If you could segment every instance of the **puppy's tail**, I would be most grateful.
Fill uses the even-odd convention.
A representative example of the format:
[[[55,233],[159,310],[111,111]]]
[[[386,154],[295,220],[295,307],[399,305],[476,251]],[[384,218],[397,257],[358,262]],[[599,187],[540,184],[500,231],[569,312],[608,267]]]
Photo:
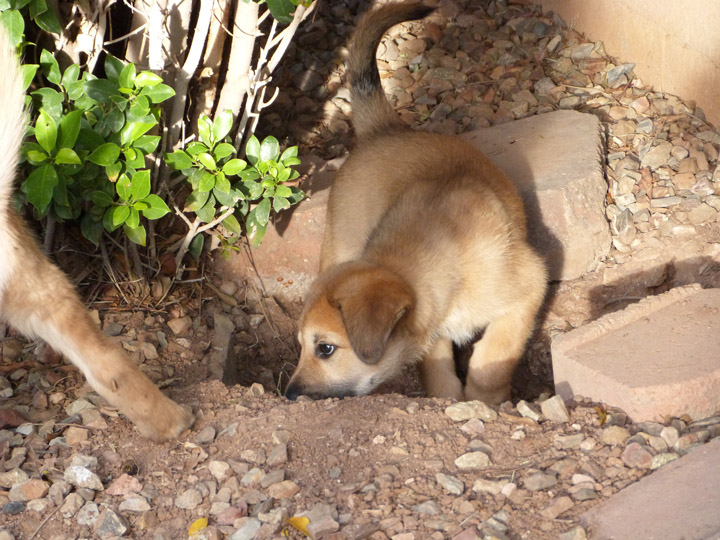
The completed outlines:
[[[358,139],[385,132],[394,128],[405,128],[403,124],[389,103],[383,91],[376,61],[376,52],[383,35],[390,27],[406,21],[420,19],[435,9],[415,1],[386,4],[365,14],[359,22],[349,46],[348,71],[353,111],[353,122]]]
[[[0,226],[4,226],[13,188],[13,184],[19,159],[20,147],[26,130],[27,118],[24,107],[24,99],[25,95],[22,82],[22,76],[15,52],[8,38],[4,25],[0,22],[0,150],[4,154],[0,163]]]

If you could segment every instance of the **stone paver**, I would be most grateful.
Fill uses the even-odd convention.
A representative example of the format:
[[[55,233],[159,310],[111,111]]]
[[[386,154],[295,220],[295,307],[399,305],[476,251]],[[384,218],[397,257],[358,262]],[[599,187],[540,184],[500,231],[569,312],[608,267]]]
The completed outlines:
[[[603,153],[600,122],[594,115],[566,110],[562,110],[534,116],[466,134],[471,140],[516,183],[525,201],[530,241],[546,259],[551,279],[574,279],[592,269],[595,263],[604,257],[610,250],[611,236],[604,214],[604,205],[607,188],[601,165],[601,157]]]
[[[602,173],[600,125],[595,116],[573,111],[556,111],[468,133],[464,135],[487,154],[518,186],[525,200],[531,242],[546,259],[552,279],[573,279],[592,269],[595,263],[609,252],[611,238],[603,207],[607,187]],[[254,277],[256,270],[263,279],[267,292],[284,297],[299,297],[317,272],[329,187],[343,159],[339,158],[326,165],[320,162],[308,165],[309,180],[304,186],[310,196],[295,208],[279,215],[274,226],[269,228],[261,246],[252,252],[254,268],[245,253],[232,257],[226,264],[218,259],[228,277]]]
[[[581,523],[592,532],[587,538],[591,540],[608,540],[621,538],[651,540],[699,540],[714,539],[720,536],[720,440],[716,440],[665,466],[660,470],[619,492],[605,502],[591,509],[581,516]]]
[[[553,368],[556,390],[565,399],[580,395],[621,408],[635,421],[658,421],[669,415],[689,414],[694,419],[710,416],[720,410],[720,289],[703,289],[696,285],[674,289],[660,296],[647,298],[621,311],[607,315],[589,324],[554,339],[552,345]]]

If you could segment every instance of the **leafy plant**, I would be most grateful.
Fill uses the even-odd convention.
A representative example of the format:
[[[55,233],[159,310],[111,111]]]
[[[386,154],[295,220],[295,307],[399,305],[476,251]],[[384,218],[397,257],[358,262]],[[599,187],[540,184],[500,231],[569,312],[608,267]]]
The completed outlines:
[[[225,232],[224,237],[226,241],[233,242],[243,233],[242,223],[249,238],[254,246],[259,245],[264,237],[272,210],[279,212],[302,200],[305,195],[298,187],[285,185],[300,175],[292,167],[301,163],[297,156],[297,147],[288,148],[281,155],[278,141],[272,136],[267,137],[261,142],[253,135],[246,146],[246,161],[236,157],[236,149],[228,142],[233,120],[231,111],[223,111],[212,121],[205,115],[201,115],[198,121],[199,141],[192,142],[184,149],[180,149],[166,155],[166,163],[187,178],[191,191],[185,202],[184,212],[195,213],[195,219],[191,222],[187,220],[190,227],[187,243],[190,250],[196,257],[203,244],[201,233],[221,222]]]
[[[39,62],[46,80],[53,85],[35,90],[31,94],[38,116],[30,131],[29,141],[23,145],[23,157],[33,168],[20,188],[40,218],[48,214],[57,220],[81,219],[82,234],[97,245],[104,229],[110,233],[121,226],[129,239],[138,244],[145,245],[147,231],[139,218],[157,219],[168,213],[170,209],[160,197],[152,193],[150,172],[146,167],[146,156],[154,152],[161,136],[149,134],[159,123],[161,103],[175,94],[158,76],[148,71],[137,72],[135,66],[108,55],[105,62],[106,79],[100,79],[85,72],[81,74],[78,65],[70,65],[63,73],[52,54],[43,49]]]
[[[62,31],[61,26],[54,11],[47,5],[46,0],[0,0],[0,23],[4,24],[10,40],[13,45],[17,48],[21,47],[25,44],[24,37],[26,27],[24,13],[40,28],[49,33],[60,35]]]

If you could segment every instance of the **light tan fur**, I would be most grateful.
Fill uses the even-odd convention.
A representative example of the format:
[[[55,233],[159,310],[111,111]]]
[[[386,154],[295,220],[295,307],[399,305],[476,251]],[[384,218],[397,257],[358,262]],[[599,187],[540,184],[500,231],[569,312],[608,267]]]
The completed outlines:
[[[464,139],[435,134],[415,132],[400,127],[379,86],[379,78],[372,72],[377,42],[363,43],[368,36],[377,40],[393,24],[426,14],[420,4],[406,2],[377,8],[361,20],[350,48],[349,72],[358,145],[338,174],[331,191],[321,257],[321,273],[311,287],[299,325],[302,356],[285,393],[292,398],[304,394],[316,397],[367,394],[411,363],[418,361],[427,395],[499,403],[509,398],[512,374],[530,336],[546,289],[546,269],[540,257],[528,246],[523,204],[512,182],[492,163]],[[483,328],[484,337],[474,345],[465,386],[457,379],[451,343],[466,344]],[[372,69],[367,64],[372,50]]]
[[[43,255],[31,233],[11,207],[12,192],[21,143],[26,130],[27,120],[24,110],[24,95],[17,59],[0,24],[0,102],[0,146],[5,154],[0,165],[0,321],[6,322],[28,336],[41,338],[62,354],[82,371],[90,384],[99,394],[131,420],[143,435],[159,442],[176,437],[192,424],[193,417],[189,409],[170,400],[143,374],[118,344],[106,337],[95,324],[65,275]]]

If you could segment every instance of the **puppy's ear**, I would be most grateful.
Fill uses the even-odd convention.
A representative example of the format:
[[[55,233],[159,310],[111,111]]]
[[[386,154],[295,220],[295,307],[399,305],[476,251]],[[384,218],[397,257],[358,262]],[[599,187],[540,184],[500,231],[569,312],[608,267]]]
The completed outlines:
[[[399,322],[407,313],[412,305],[412,295],[406,283],[392,273],[374,270],[351,275],[343,280],[330,295],[329,301],[340,311],[349,340],[354,351],[361,360],[369,364],[376,364],[384,353],[391,335]]]

